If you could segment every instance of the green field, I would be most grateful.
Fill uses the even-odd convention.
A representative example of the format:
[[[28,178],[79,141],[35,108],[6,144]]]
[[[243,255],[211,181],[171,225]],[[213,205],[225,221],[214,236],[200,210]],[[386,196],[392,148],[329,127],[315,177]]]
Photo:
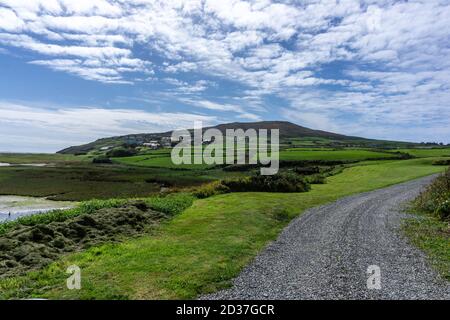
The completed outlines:
[[[147,155],[136,156],[123,158],[114,158],[113,162],[129,165],[141,166],[146,167],[150,167],[178,169],[203,169],[212,168],[214,165],[200,164],[185,164],[177,165],[173,163],[169,152],[168,154],[156,155],[151,154]]]
[[[407,153],[413,156],[422,158],[425,157],[440,157],[444,156],[446,157],[450,157],[450,148],[434,148],[432,149],[398,149],[394,150],[397,151]]]
[[[354,149],[350,150],[338,150],[334,151],[326,150],[317,150],[317,151],[298,149],[291,149],[284,151],[280,151],[280,160],[347,160],[363,160],[389,158],[395,158],[399,156],[397,154],[363,150]]]
[[[28,154],[6,153],[0,153],[0,163],[21,164],[36,164],[36,163],[40,164],[44,163],[49,164],[53,164],[73,162],[79,162],[86,161],[85,157],[76,156],[72,155],[64,154]]]
[[[310,149],[291,148],[279,152],[279,159],[288,161],[311,160],[336,160],[343,161],[347,160],[352,161],[357,161],[374,159],[393,158],[399,158],[398,154],[356,149],[342,150],[320,149]],[[152,154],[121,158],[114,158],[114,162],[122,164],[147,167],[194,169],[200,170],[205,169],[212,168],[214,165],[198,164],[188,164],[174,165],[168,152],[163,154]]]
[[[285,219],[279,219],[281,211],[290,219],[296,217],[308,208],[333,201],[343,196],[375,189],[442,171],[444,167],[432,166],[433,158],[396,161],[381,161],[369,162],[346,169],[343,173],[328,178],[328,184],[314,185],[311,192],[297,194],[275,193],[232,193],[195,201],[194,205],[167,223],[163,224],[154,235],[131,239],[119,244],[111,244],[93,248],[85,252],[68,255],[62,260],[41,271],[31,273],[23,277],[8,279],[0,281],[3,298],[34,296],[32,297],[98,299],[111,298],[115,299],[130,298],[153,299],[176,298],[194,298],[203,293],[212,292],[230,285],[230,281],[269,241],[274,239],[282,228],[289,222]],[[65,268],[74,263],[83,269],[83,289],[70,291],[65,288]]]

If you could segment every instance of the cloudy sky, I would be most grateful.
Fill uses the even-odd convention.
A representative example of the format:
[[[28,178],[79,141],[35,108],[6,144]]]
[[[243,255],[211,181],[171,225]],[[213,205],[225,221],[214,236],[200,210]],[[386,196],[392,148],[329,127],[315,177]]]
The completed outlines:
[[[87,142],[100,137],[138,132],[153,132],[171,128],[192,127],[193,120],[200,120],[207,124],[236,121],[287,120],[313,128],[366,137],[414,141],[450,141],[450,0],[414,0],[404,1],[382,0],[248,0],[0,0],[0,151],[55,151],[66,146]]]

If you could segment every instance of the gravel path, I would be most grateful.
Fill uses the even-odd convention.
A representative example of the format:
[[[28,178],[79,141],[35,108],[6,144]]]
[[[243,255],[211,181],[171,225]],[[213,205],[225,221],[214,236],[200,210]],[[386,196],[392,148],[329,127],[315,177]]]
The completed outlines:
[[[420,179],[374,191],[344,198],[331,204],[311,209],[290,223],[275,242],[266,247],[263,251],[235,280],[232,288],[201,298],[206,299],[450,299],[450,285],[438,277],[428,264],[424,254],[410,245],[398,230],[401,220],[405,215],[401,211],[403,203],[414,198],[424,186],[430,182],[434,176]],[[381,289],[367,289],[367,268],[371,265],[379,266],[381,273]]]

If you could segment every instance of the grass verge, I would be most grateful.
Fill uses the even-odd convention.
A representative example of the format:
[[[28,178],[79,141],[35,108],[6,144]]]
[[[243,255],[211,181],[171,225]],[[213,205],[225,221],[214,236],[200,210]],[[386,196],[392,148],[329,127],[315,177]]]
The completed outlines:
[[[417,213],[417,216],[406,220],[403,226],[404,231],[413,244],[425,252],[432,264],[445,280],[450,281],[450,232],[449,223],[442,221],[435,216],[425,213]]]

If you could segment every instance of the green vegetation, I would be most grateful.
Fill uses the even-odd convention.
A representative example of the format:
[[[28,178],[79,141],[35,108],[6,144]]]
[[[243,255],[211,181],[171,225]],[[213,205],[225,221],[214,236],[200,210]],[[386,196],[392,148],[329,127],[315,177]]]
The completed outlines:
[[[149,171],[136,168],[129,168],[109,166],[103,166],[88,163],[76,165],[64,165],[53,167],[0,167],[0,194],[44,197],[48,197],[52,200],[77,201],[95,199],[121,198],[138,197],[144,197],[159,192],[160,188],[158,184],[146,182],[146,179],[150,179],[155,176]]]
[[[405,221],[403,228],[404,232],[412,242],[415,245],[426,253],[429,259],[432,264],[444,278],[450,281],[450,233],[448,221],[443,221],[435,216],[422,212],[415,212],[416,216]]]
[[[0,153],[0,163],[21,164],[52,164],[59,163],[78,162],[85,161],[84,157],[75,156],[70,154],[29,154],[25,153],[21,154],[15,153]]]
[[[222,189],[226,189],[232,192],[283,192],[287,193],[300,192],[305,192],[310,190],[310,186],[305,179],[295,173],[285,172],[281,172],[275,175],[254,175],[247,177],[234,180],[226,180],[222,182],[223,186]]]
[[[192,205],[194,199],[192,195],[184,193],[177,193],[164,196],[158,196],[141,199],[120,199],[94,200],[82,202],[72,209],[64,210],[56,210],[40,214],[20,217],[16,220],[3,223],[0,223],[0,236],[3,235],[12,229],[18,226],[32,226],[40,224],[47,224],[53,222],[61,222],[80,215],[91,214],[101,209],[116,208],[124,206],[130,202],[138,200],[144,201],[151,209],[171,215],[176,215]]]
[[[450,159],[439,159],[441,160],[437,160],[433,162],[433,165],[437,165],[450,166]]]
[[[398,154],[355,149],[330,151],[328,150],[309,151],[305,151],[301,149],[291,149],[280,152],[280,160],[347,160],[364,160],[375,159],[392,158],[396,158],[400,156]]]
[[[442,171],[444,167],[432,166],[432,161],[437,159],[427,159],[371,161],[353,165],[337,175],[329,177],[326,184],[313,185],[311,192],[299,193],[229,193],[195,201],[193,206],[157,228],[153,235],[130,239],[120,244],[107,244],[78,253],[68,255],[40,271],[33,271],[24,276],[0,280],[1,298],[22,297],[77,298],[91,299],[108,298],[118,299],[125,298],[193,298],[203,293],[211,292],[230,285],[230,281],[259,251],[268,241],[273,240],[282,228],[292,219],[311,207],[333,201],[343,196],[375,189]],[[65,287],[65,267],[73,264],[80,266],[83,271],[83,290],[68,291]]]
[[[114,158],[113,160],[118,163],[129,165],[141,166],[146,167],[168,168],[191,169],[201,169],[212,168],[214,165],[200,164],[185,164],[177,165],[172,162],[171,157],[169,152],[165,154],[161,154],[153,155],[154,154],[122,158]]]
[[[0,224],[0,278],[21,275],[30,270],[42,268],[66,254],[86,249],[93,246],[98,246],[105,243],[121,241],[143,234],[150,234],[160,222],[169,218],[183,211],[192,205],[194,198],[187,194],[179,193],[160,197],[156,197],[139,200],[128,199],[124,200],[92,201],[80,204],[77,208],[65,211],[59,210],[45,214],[31,216],[4,224]]]
[[[397,149],[394,151],[404,152],[402,153],[407,153],[415,157],[423,158],[426,157],[450,157],[450,148],[446,147],[448,148],[432,148],[412,149]]]
[[[414,244],[427,253],[432,263],[442,275],[445,279],[450,280],[450,229],[449,225],[450,219],[450,168],[445,173],[436,178],[414,201],[412,209],[415,216],[405,221],[404,230],[406,234]]]
[[[422,212],[434,215],[443,220],[450,220],[450,168],[445,173],[441,175],[432,182],[417,198],[414,202],[415,208]]]
[[[49,164],[45,167],[13,166],[0,168],[0,194],[41,196],[56,200],[84,201],[73,209],[30,216],[0,225],[1,266],[11,277],[0,279],[0,298],[17,298],[32,297],[97,299],[102,298],[191,298],[229,286],[232,278],[291,220],[308,208],[330,202],[347,195],[368,191],[442,171],[450,153],[450,148],[420,149],[414,144],[369,140],[325,133],[287,124],[280,143],[280,173],[275,176],[260,176],[258,165],[174,165],[170,157],[171,149],[151,150],[141,146],[142,142],[159,138],[152,135],[140,135],[103,139],[85,146],[70,148],[66,151],[84,155],[26,155],[0,154],[0,162],[19,164]],[[444,217],[447,209],[446,202],[432,202],[440,204],[420,220],[411,220],[407,227],[414,242],[432,255],[441,269],[448,268],[448,258],[435,258],[448,256],[448,231],[437,217]],[[65,290],[66,267],[73,264],[81,266],[83,274],[83,289],[78,292]],[[318,135],[297,138],[290,134],[299,130]],[[23,254],[31,255],[22,262]],[[20,233],[21,243],[15,242]],[[24,243],[31,253],[22,248]]]

